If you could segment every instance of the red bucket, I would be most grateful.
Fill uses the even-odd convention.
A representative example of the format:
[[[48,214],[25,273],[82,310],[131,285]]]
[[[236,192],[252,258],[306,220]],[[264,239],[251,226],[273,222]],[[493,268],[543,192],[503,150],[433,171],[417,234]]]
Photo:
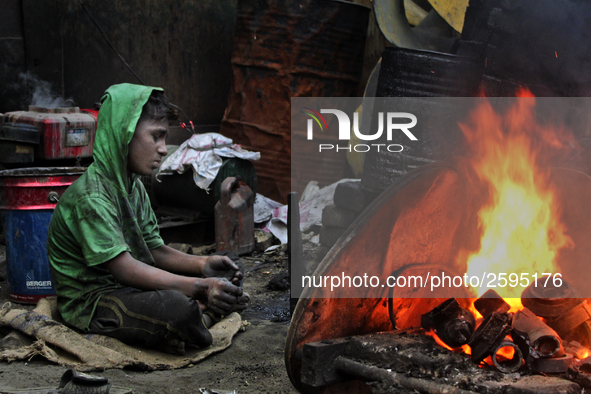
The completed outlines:
[[[60,168],[28,168],[0,171],[0,210],[5,235],[8,278],[10,289],[10,299],[15,302],[28,303],[36,303],[40,298],[55,295],[55,291],[49,268],[49,264],[46,253],[47,232],[53,211],[59,199],[70,184],[74,181],[84,172],[85,168],[77,167],[62,167]]]

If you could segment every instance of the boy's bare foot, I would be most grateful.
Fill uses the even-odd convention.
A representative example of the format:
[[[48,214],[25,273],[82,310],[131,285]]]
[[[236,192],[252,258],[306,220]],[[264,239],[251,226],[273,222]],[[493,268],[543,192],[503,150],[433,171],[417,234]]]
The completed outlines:
[[[216,322],[209,314],[205,313],[203,315],[203,323],[206,328],[209,328],[213,326]]]
[[[179,339],[174,338],[172,339],[165,339],[159,344],[158,349],[169,354],[183,356],[181,355],[185,355],[185,342]]]
[[[238,299],[231,309],[227,314],[234,312],[240,313],[241,312],[248,307],[248,303],[250,302],[250,296],[248,293],[244,292]],[[220,315],[212,312],[212,311],[205,310],[203,314],[203,323],[206,328],[210,328],[211,327],[218,322],[222,320],[225,316]]]
[[[242,296],[239,297],[237,301],[234,305],[232,309],[232,312],[236,312],[240,313],[241,312],[248,307],[248,303],[250,302],[250,296],[248,293],[244,292]]]

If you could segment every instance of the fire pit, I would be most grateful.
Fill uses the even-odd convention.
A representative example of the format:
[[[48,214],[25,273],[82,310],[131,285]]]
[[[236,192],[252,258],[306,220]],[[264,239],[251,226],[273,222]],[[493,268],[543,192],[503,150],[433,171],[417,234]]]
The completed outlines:
[[[333,247],[312,276],[325,282],[309,280],[294,312],[286,346],[286,365],[292,382],[301,392],[342,392],[343,387],[352,392],[379,392],[387,387],[392,392],[441,392],[532,393],[579,392],[590,384],[581,364],[590,343],[586,294],[577,295],[575,291],[587,292],[591,272],[582,268],[591,252],[591,177],[571,169],[547,167],[565,157],[564,148],[573,145],[575,141],[561,130],[537,125],[534,115],[535,98],[520,98],[506,110],[503,118],[485,101],[461,127],[470,149],[468,154],[421,167],[400,179],[372,203]],[[371,273],[379,278],[423,278],[430,286],[395,282],[397,286],[354,285],[339,299],[331,290],[332,278],[363,277],[371,264]],[[469,283],[471,277],[497,283],[497,294],[482,295],[490,288]],[[554,286],[539,290],[531,285],[548,278],[541,274],[547,273]]]

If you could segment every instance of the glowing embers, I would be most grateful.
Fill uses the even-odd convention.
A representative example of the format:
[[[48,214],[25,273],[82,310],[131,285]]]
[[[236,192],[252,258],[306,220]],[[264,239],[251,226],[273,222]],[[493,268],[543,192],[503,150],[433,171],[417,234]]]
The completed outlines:
[[[571,296],[576,294],[566,282],[561,287],[541,293],[532,284],[524,293],[525,297],[542,296],[537,298],[522,298],[523,303],[533,307],[536,313],[523,307],[515,313],[509,312],[510,306],[493,291],[488,291],[485,295],[474,302],[474,307],[483,318],[476,329],[466,341],[453,341],[460,336],[464,340],[467,327],[474,327],[474,316],[468,310],[461,308],[455,299],[449,299],[422,316],[422,326],[430,336],[440,337],[438,343],[449,349],[458,348],[467,342],[470,350],[463,352],[471,355],[471,360],[477,364],[485,361],[505,373],[513,373],[522,369],[536,373],[579,373],[588,367],[590,361],[586,359],[590,351],[580,343],[590,344],[589,315],[586,301],[576,298],[543,298],[546,294]],[[555,317],[551,319],[543,319],[540,314]],[[562,331],[562,337],[556,331]]]
[[[452,348],[460,347],[468,343],[474,332],[475,326],[475,318],[468,310],[461,308],[456,299],[451,298],[441,304],[428,313],[423,315],[421,319],[421,325],[424,329],[429,330],[433,329],[439,338],[447,345]]]

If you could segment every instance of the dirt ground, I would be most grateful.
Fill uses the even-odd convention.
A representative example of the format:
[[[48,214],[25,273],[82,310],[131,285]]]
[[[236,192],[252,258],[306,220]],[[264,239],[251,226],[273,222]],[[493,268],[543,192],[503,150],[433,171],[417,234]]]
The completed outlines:
[[[201,388],[211,390],[233,390],[237,393],[297,393],[288,379],[284,362],[284,346],[289,324],[289,291],[286,284],[288,265],[288,261],[284,251],[279,250],[268,254],[256,253],[243,257],[245,268],[245,276],[244,289],[252,296],[251,306],[243,312],[242,318],[250,323],[245,332],[238,333],[234,338],[231,347],[220,353],[214,355],[191,367],[167,371],[144,372],[125,369],[121,370],[107,370],[91,374],[107,377],[113,385],[131,388],[135,394],[180,394],[199,393]],[[19,389],[35,387],[57,387],[61,376],[66,368],[49,362],[41,358],[35,358],[31,360],[8,363],[0,361],[0,389]],[[9,291],[6,275],[5,250],[4,244],[0,246],[0,268],[0,305],[8,301]],[[210,252],[201,248],[205,255]]]

